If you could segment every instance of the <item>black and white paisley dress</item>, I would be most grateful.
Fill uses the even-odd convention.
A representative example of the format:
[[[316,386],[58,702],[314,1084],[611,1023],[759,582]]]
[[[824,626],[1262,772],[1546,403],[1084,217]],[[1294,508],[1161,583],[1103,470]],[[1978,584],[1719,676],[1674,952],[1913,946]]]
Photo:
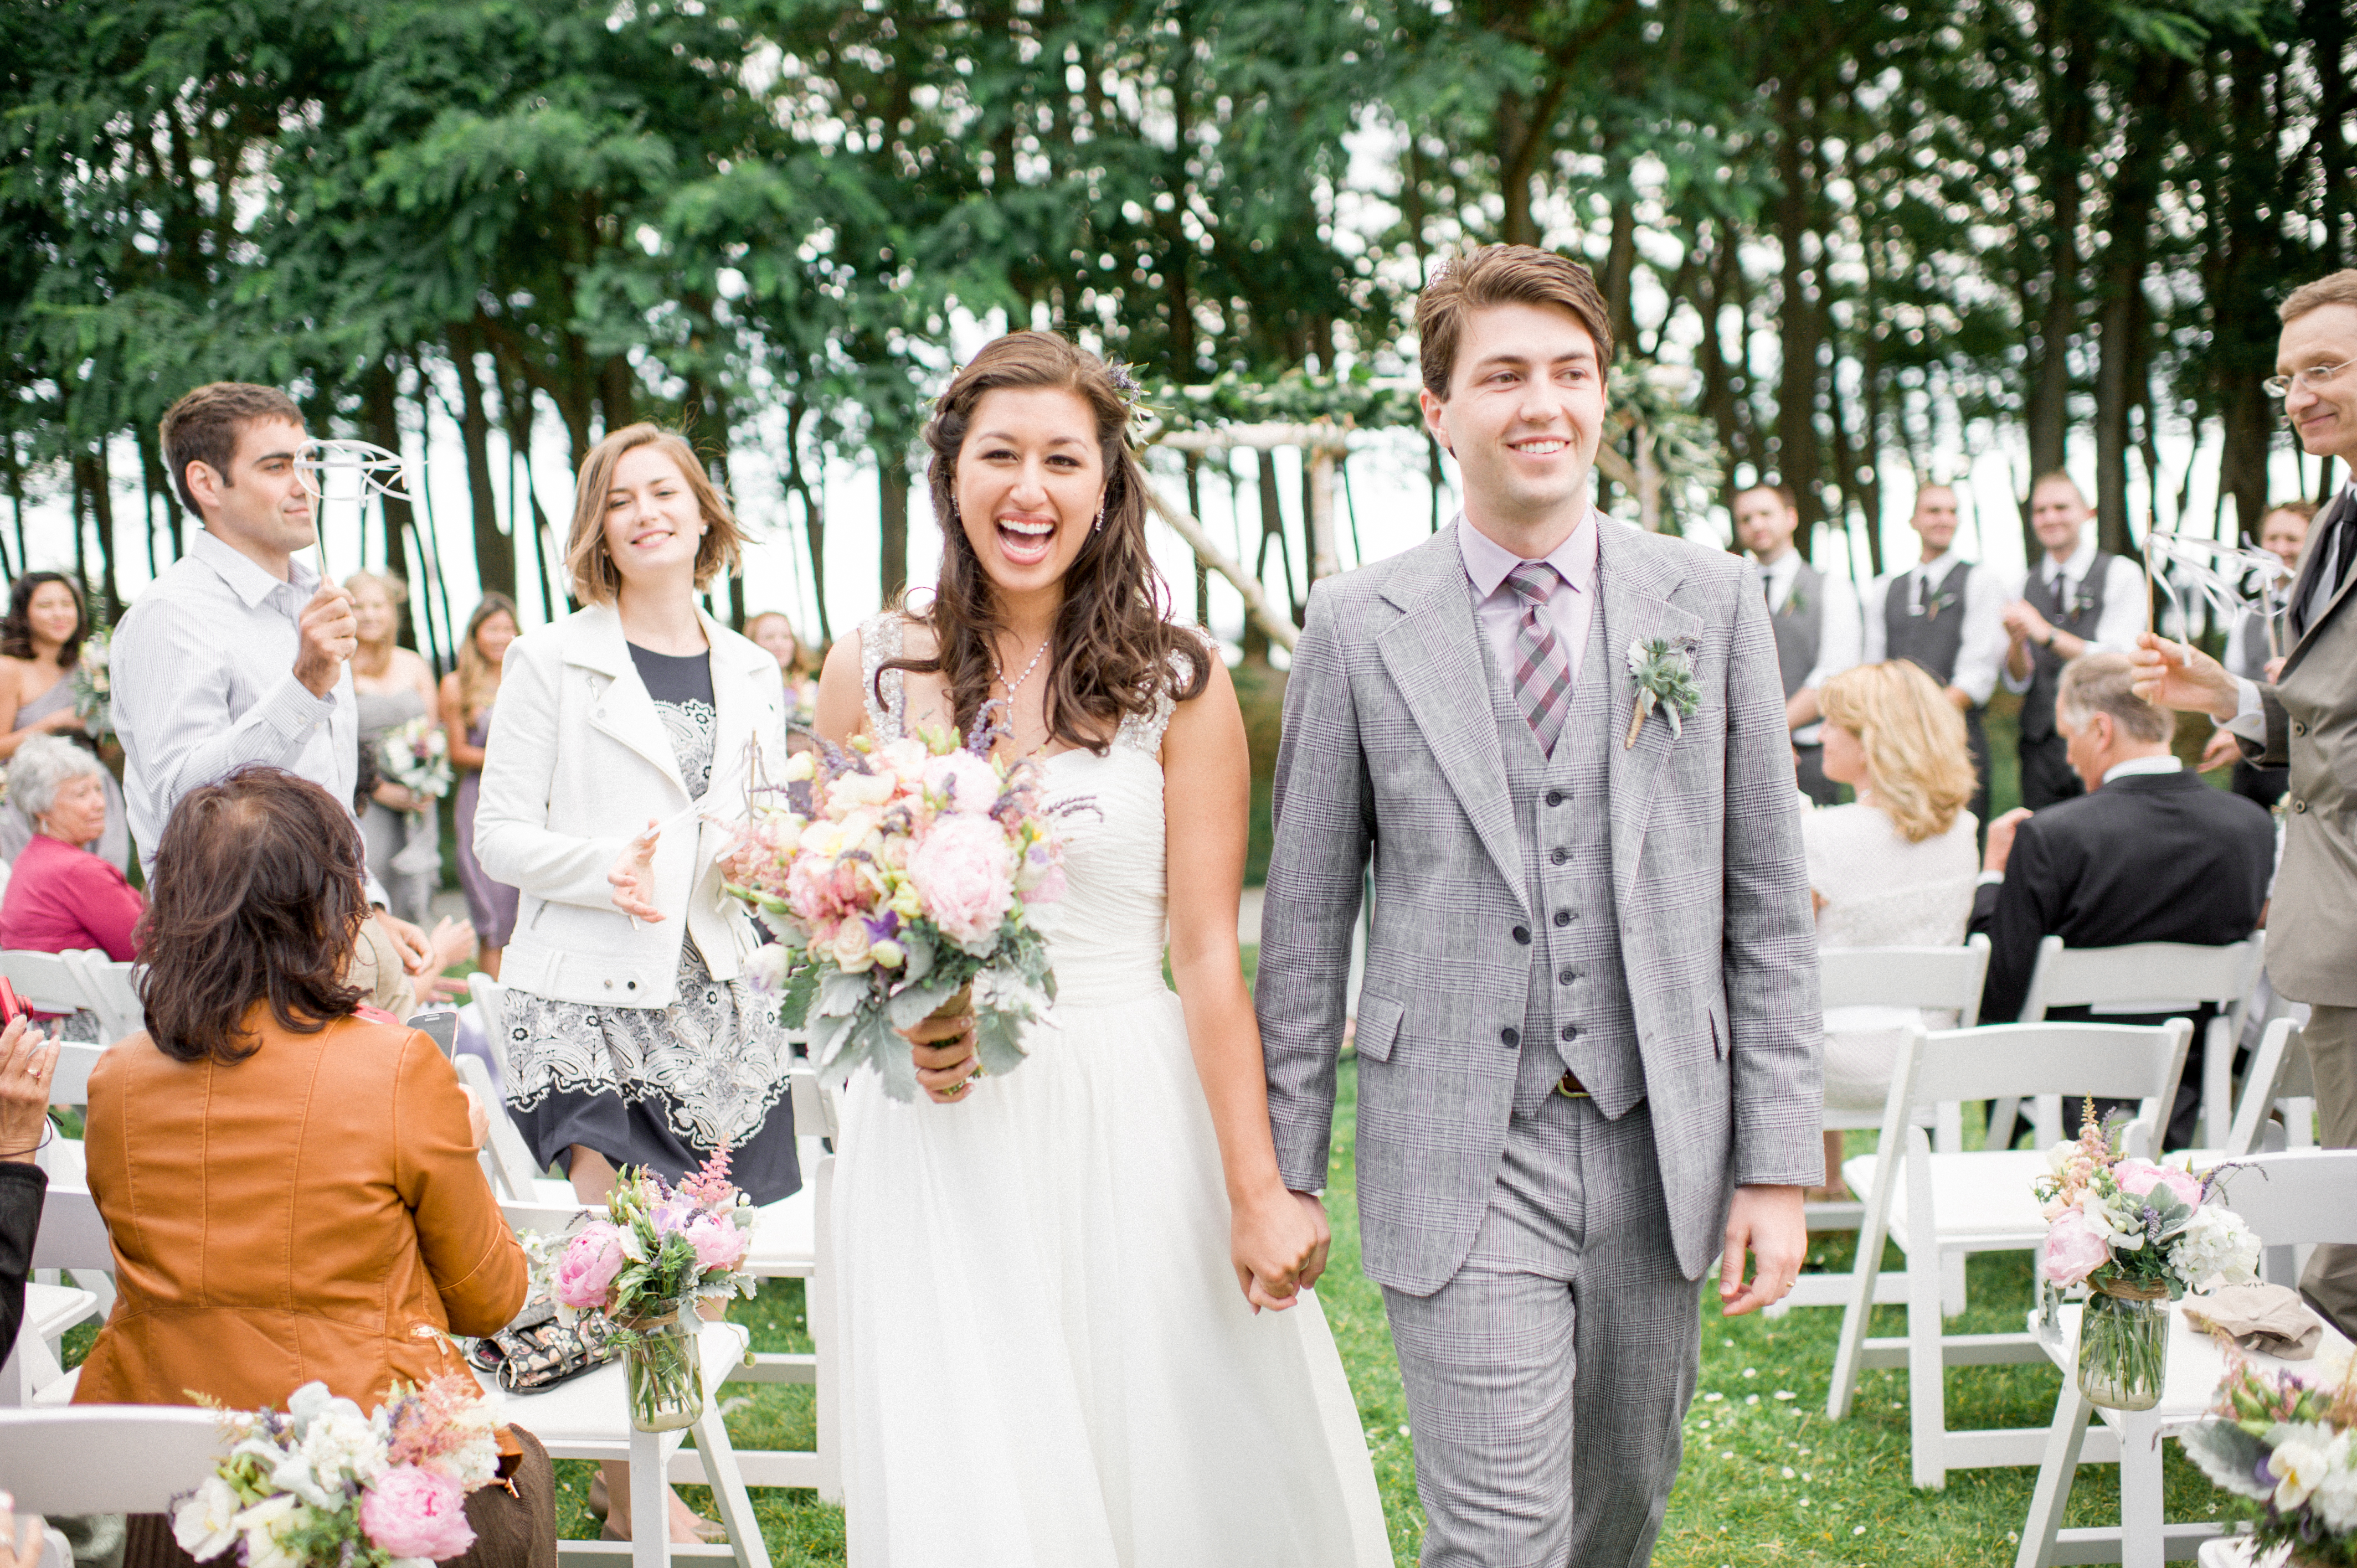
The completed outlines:
[[[674,1182],[725,1144],[730,1151],[734,1182],[757,1203],[775,1202],[801,1186],[789,1093],[792,1052],[788,1037],[745,981],[716,981],[691,934],[682,940],[676,1001],[664,1008],[634,1008],[556,1001],[516,990],[509,994],[506,1050],[507,1092],[511,1111],[539,1161],[568,1165],[571,1145],[587,1145],[619,1166],[646,1165]],[[683,779],[699,798],[710,783],[716,742],[716,720],[708,654],[671,658],[632,646],[629,650],[662,718]]]

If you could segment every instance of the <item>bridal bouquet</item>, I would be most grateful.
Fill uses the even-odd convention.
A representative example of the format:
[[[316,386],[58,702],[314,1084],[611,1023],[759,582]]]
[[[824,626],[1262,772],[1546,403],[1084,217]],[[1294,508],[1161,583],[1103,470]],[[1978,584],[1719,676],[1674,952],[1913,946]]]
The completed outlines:
[[[464,1554],[476,1541],[464,1512],[465,1496],[498,1480],[497,1410],[470,1378],[449,1375],[414,1391],[398,1387],[371,1416],[314,1380],[293,1392],[286,1412],[236,1412],[227,1419],[236,1441],[214,1475],[175,1502],[171,1515],[175,1540],[195,1560],[210,1561],[239,1546],[244,1568],[408,1568]]]
[[[2256,1505],[2251,1511],[2256,1542],[2262,1550],[2288,1547],[2293,1562],[2333,1568],[2357,1566],[2357,1370],[2345,1354],[2313,1378],[2262,1369],[2233,1354],[2212,1410],[2214,1419],[2183,1434],[2184,1446],[2199,1466],[2221,1487]]]
[[[823,764],[807,754],[790,758],[783,787],[760,788],[733,850],[727,890],[759,910],[779,934],[756,970],[763,984],[786,986],[785,1023],[809,1026],[813,1060],[823,1070],[870,1061],[895,1099],[915,1101],[920,1091],[907,1042],[895,1031],[972,1008],[981,1064],[986,1072],[1009,1072],[1024,1059],[1021,1033],[1056,993],[1043,938],[1027,918],[1028,906],[1060,897],[1064,884],[1057,841],[1040,799],[1043,769],[1029,759],[1008,765],[988,756],[989,732],[980,725],[964,744],[940,729],[876,747],[859,738],[848,753],[830,748]]]
[[[2050,1286],[2066,1288],[2084,1283],[2089,1291],[2079,1337],[2078,1384],[2089,1401],[2112,1408],[2141,1411],[2158,1402],[2165,1382],[2168,1333],[2166,1305],[2191,1290],[2255,1282],[2260,1242],[2244,1221],[2214,1199],[2225,1165],[2197,1177],[2185,1166],[2122,1156],[2095,1120],[2091,1101],[2080,1139],[2050,1151],[2050,1173],[2034,1183],[2050,1227],[2041,1250],[2039,1275]],[[2052,1322],[2052,1297],[2049,1294],[2047,1321]]]
[[[379,766],[383,777],[422,798],[437,800],[450,789],[454,778],[445,730],[428,715],[421,714],[387,733],[380,746]]]
[[[84,733],[94,742],[113,735],[110,660],[111,628],[93,627],[81,644],[73,673],[75,711],[82,722]]]

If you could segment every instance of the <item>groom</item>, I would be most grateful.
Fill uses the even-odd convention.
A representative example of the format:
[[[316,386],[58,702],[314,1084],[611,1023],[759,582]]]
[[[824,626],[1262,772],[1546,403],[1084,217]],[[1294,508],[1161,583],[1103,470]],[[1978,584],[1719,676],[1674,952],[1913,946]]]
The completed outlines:
[[[1776,645],[1756,571],[1732,555],[1602,520],[1587,501],[1590,467],[1606,422],[1607,308],[1585,267],[1528,246],[1490,246],[1445,266],[1418,300],[1426,423],[1459,465],[1464,513],[1427,543],[1318,586],[1288,677],[1257,989],[1275,1145],[1287,1187],[1308,1196],[1325,1187],[1352,930],[1372,855],[1374,925],[1357,1007],[1359,1196],[1365,1269],[1383,1288],[1413,1418],[1427,1568],[1615,1568],[1649,1560],[1681,1454],[1680,1428],[1699,1364],[1698,1280],[1723,1251],[1722,1312],[1754,1311],[1788,1291],[1804,1251],[1802,1187],[1822,1179],[1819,1006],[1811,917]],[[1631,644],[1647,644],[1656,702],[1641,713]],[[1683,671],[1693,707],[1672,723]]]

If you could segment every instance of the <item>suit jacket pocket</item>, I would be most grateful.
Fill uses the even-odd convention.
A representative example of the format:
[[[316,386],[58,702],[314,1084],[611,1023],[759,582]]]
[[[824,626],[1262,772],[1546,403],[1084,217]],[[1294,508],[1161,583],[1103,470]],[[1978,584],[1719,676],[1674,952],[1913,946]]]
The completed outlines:
[[[1389,1060],[1404,1015],[1404,1003],[1362,992],[1360,1000],[1354,1037],[1356,1052],[1362,1058],[1381,1062]]]
[[[1722,1063],[1727,1058],[1731,1045],[1731,1031],[1725,1004],[1715,999],[1707,1004],[1708,1023],[1712,1036],[1715,1058]]]

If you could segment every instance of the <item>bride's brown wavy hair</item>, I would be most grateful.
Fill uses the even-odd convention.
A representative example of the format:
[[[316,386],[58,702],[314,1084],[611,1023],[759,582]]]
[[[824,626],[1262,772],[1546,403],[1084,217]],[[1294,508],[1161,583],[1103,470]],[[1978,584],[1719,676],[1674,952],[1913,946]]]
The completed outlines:
[[[910,618],[931,628],[937,651],[933,658],[885,660],[882,668],[944,675],[959,730],[969,731],[993,693],[993,635],[1003,628],[989,579],[958,519],[954,500],[956,466],[975,407],[985,393],[1000,389],[1058,389],[1078,395],[1092,411],[1105,478],[1103,526],[1089,534],[1063,578],[1064,596],[1053,629],[1044,706],[1049,736],[1067,745],[1103,754],[1125,718],[1147,713],[1164,692],[1180,702],[1200,693],[1210,679],[1209,649],[1199,638],[1169,622],[1169,591],[1146,549],[1145,477],[1127,438],[1130,407],[1124,384],[1102,360],[1053,333],[1028,330],[1005,335],[985,347],[943,392],[925,429],[930,494],[944,536],[937,595],[928,611]]]

